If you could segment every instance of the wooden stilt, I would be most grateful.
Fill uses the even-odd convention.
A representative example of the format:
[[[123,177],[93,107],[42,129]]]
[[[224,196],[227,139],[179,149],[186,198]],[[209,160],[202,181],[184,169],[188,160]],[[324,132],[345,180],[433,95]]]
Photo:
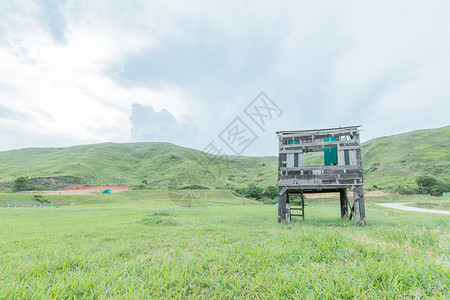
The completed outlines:
[[[288,192],[284,193],[286,194],[286,206],[285,215],[286,220],[291,221],[291,207],[289,198],[289,194]]]
[[[341,214],[341,218],[344,219],[348,218],[348,204],[347,193],[345,189],[341,190],[340,191],[340,202]]]
[[[286,208],[287,196],[286,189],[279,187],[278,202],[278,222],[281,222],[286,220]]]
[[[362,186],[358,186],[354,188],[354,208],[355,222],[359,225],[364,225],[366,224],[365,217],[365,212],[364,193],[363,188]]]
[[[302,190],[301,195],[301,200],[302,212],[302,216],[303,220],[305,219],[304,206],[304,195]]]

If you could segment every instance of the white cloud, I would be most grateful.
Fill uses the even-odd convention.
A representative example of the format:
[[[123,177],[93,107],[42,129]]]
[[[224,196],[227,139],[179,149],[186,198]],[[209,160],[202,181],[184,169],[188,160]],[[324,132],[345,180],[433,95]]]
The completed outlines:
[[[262,90],[266,91],[285,112],[284,118],[274,125],[274,129],[294,129],[359,124],[365,125],[365,138],[421,128],[447,125],[449,84],[450,22],[447,16],[450,6],[446,1],[417,2],[405,1],[372,1],[320,2],[264,1],[257,4],[239,1],[220,2],[202,1],[179,2],[159,1],[62,1],[55,5],[46,1],[15,1],[3,0],[0,4],[0,107],[7,107],[16,118],[8,119],[0,114],[0,138],[4,141],[0,149],[31,146],[58,146],[82,143],[132,140],[130,116],[133,102],[151,106],[158,112],[166,109],[180,123],[187,117],[193,121],[206,140],[213,138]],[[142,79],[125,80],[129,71],[126,60],[134,56],[142,58]],[[164,53],[169,47],[179,67],[170,65],[171,56],[152,56],[154,48]],[[246,154],[270,154],[260,147],[253,147]],[[147,71],[155,76],[150,79],[145,77]],[[274,143],[264,134],[265,143]],[[169,60],[159,65],[158,59]],[[143,61],[150,56],[150,62]]]
[[[14,23],[18,26],[3,42],[0,51],[0,61],[4,62],[0,67],[0,84],[6,88],[0,88],[0,104],[16,111],[26,114],[27,118],[19,120],[9,120],[2,125],[2,134],[12,137],[14,132],[29,132],[42,137],[43,142],[53,146],[67,143],[63,140],[57,139],[50,143],[51,137],[62,136],[71,136],[67,140],[79,143],[106,141],[127,141],[131,139],[129,116],[132,103],[137,102],[151,105],[159,110],[166,108],[176,116],[182,116],[189,112],[189,108],[186,104],[187,95],[179,88],[168,83],[156,89],[141,87],[126,88],[120,85],[108,71],[113,65],[120,73],[120,61],[123,55],[140,51],[151,46],[154,38],[146,32],[130,32],[125,28],[108,28],[114,19],[111,15],[98,20],[87,12],[79,12],[87,15],[85,19],[73,21],[80,15],[71,16],[70,12],[71,8],[68,4],[65,11],[67,25],[66,42],[60,43],[54,40],[36,19],[34,13],[38,8],[32,5],[22,8],[20,13],[12,15],[8,22],[2,21],[3,33],[6,27],[11,29],[10,23]],[[21,144],[10,140],[12,144],[2,143],[3,150],[11,147],[35,145],[24,139]],[[22,19],[24,15],[28,16],[27,20]],[[45,145],[38,142],[38,146]]]
[[[448,59],[425,65],[419,70],[417,76],[413,79],[403,84],[397,86],[371,106],[367,108],[367,112],[363,115],[369,120],[366,129],[372,137],[401,133],[407,131],[419,129],[438,127],[448,124],[448,117],[446,120],[446,115],[450,110],[450,101],[448,100],[449,90],[449,82],[448,71],[450,68],[450,59]]]

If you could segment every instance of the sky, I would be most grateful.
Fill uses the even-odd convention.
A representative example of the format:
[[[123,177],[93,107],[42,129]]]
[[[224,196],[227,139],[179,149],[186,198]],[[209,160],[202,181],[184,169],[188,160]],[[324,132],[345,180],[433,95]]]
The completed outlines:
[[[204,151],[211,144],[222,153],[237,155],[277,155],[276,131],[324,128],[354,125],[362,125],[361,140],[365,141],[373,138],[420,129],[433,128],[449,125],[450,98],[450,1],[241,1],[226,1],[76,0],[0,0],[0,151],[31,147],[63,147],[72,145],[109,142],[167,142]],[[229,133],[233,130],[250,134],[244,147]]]

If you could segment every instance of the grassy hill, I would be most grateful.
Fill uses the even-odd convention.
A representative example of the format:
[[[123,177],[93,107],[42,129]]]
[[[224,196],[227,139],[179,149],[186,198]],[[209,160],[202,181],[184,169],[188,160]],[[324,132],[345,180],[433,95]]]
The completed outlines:
[[[445,184],[449,191],[450,181],[450,125],[442,128],[415,131],[402,134],[374,139],[362,144],[362,152],[364,171],[364,179],[368,188],[372,187],[377,188],[390,189],[402,191],[402,189],[411,189],[416,187],[415,179],[421,175],[425,175],[433,177]]]
[[[178,146],[168,143],[106,143],[100,144],[77,146],[65,148],[33,148],[0,152],[0,183],[7,187],[19,176],[28,176],[38,186],[46,187],[85,183],[92,184],[106,183],[111,184],[123,183],[132,184],[138,184],[144,182],[150,185],[169,184],[182,181],[211,187],[224,187],[227,183],[239,185],[249,182],[258,182],[264,185],[275,184],[277,176],[277,165],[275,157],[216,157],[199,151]]]
[[[167,143],[105,143],[61,148],[32,148],[0,152],[0,188],[11,187],[14,180],[21,176],[28,176],[36,188],[55,188],[69,184],[94,183],[115,184],[121,183],[136,184],[145,183],[151,186],[183,183],[207,186],[211,188],[232,186],[241,186],[251,183],[257,183],[263,186],[275,185],[277,177],[277,157],[215,157],[196,150],[186,148]],[[450,178],[450,126],[442,128],[410,132],[398,135],[378,138],[362,144],[362,152],[365,184],[366,188],[395,190],[400,191],[413,191],[416,187],[415,179],[421,175],[432,176],[449,186]],[[323,163],[323,156],[320,152],[305,156],[304,162],[311,165]]]

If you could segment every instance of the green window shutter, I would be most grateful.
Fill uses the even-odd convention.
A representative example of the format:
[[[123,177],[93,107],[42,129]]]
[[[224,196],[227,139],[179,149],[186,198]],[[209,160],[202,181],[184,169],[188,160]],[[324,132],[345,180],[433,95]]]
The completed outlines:
[[[324,165],[336,165],[338,164],[337,147],[328,147],[324,148]],[[332,137],[330,138],[324,138],[324,142],[331,141],[335,141],[337,140],[336,137]]]

